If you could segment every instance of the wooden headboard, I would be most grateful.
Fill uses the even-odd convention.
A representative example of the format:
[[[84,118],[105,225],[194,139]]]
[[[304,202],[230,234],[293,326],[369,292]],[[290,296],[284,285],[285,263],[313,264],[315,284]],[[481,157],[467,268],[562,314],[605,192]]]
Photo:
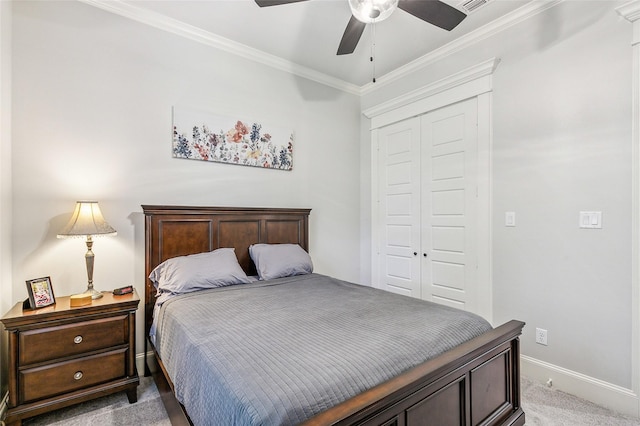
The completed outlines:
[[[152,282],[147,278],[155,267],[169,258],[209,251],[224,247],[233,247],[241,266],[248,275],[256,275],[255,267],[249,255],[248,246],[258,243],[297,243],[308,252],[308,220],[310,209],[260,208],[205,207],[143,205],[145,220],[145,343],[151,324],[156,292]]]

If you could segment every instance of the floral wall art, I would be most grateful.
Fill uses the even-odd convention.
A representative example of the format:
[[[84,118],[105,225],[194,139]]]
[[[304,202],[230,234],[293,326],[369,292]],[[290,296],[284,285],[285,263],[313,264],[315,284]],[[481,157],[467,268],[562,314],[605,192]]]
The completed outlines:
[[[219,116],[209,113],[173,108],[173,157],[234,164],[284,170],[292,170],[293,132],[274,127],[255,121]]]

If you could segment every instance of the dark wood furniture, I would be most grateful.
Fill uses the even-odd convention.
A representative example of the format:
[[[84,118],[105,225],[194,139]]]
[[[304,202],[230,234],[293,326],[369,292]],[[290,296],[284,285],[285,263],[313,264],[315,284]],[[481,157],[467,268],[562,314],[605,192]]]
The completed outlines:
[[[357,424],[394,426],[415,425],[523,425],[525,418],[520,399],[519,339],[524,323],[512,320],[496,328],[324,412],[307,421],[307,425],[346,425]],[[146,276],[160,263],[172,257],[213,250],[222,247],[234,247],[241,266],[248,274],[255,275],[255,269],[248,252],[249,245],[256,243],[297,243],[308,251],[308,209],[274,209],[210,207],[160,206],[145,206],[146,260],[145,272]],[[154,376],[173,425],[190,424],[188,414],[173,396],[171,380],[166,374],[162,361],[154,350],[156,363],[159,367]],[[151,326],[155,294],[153,285],[147,278],[145,291],[146,337]]]
[[[20,425],[23,419],[120,391],[126,391],[130,403],[136,402],[139,379],[135,363],[135,315],[140,299],[136,293],[118,296],[105,292],[103,297],[92,301],[91,305],[70,308],[70,297],[58,297],[55,304],[38,310],[24,309],[22,302],[15,305],[1,320],[9,334],[9,369],[8,373],[9,393],[9,407],[5,421],[7,425]]]

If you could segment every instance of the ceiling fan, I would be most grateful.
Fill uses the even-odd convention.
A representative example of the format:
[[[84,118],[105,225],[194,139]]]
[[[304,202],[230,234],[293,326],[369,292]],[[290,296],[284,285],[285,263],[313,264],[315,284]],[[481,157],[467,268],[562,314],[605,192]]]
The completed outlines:
[[[398,8],[407,12],[424,21],[449,31],[455,27],[467,17],[463,12],[439,0],[348,0],[352,13],[338,48],[337,55],[343,55],[353,53],[367,24],[382,21],[388,17]],[[294,3],[308,0],[255,0],[258,6],[263,7]]]

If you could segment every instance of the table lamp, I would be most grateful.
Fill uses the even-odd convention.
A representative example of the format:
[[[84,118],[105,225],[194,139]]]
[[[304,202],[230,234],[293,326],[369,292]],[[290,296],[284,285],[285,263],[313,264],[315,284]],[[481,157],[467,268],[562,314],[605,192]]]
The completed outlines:
[[[90,293],[93,300],[102,297],[102,293],[94,289],[93,284],[93,268],[95,255],[92,251],[93,239],[94,236],[113,236],[117,234],[116,230],[109,225],[104,218],[96,201],[78,201],[72,216],[70,220],[57,236],[58,238],[75,237],[86,237],[87,252],[85,256],[88,280],[88,287],[85,293]]]

